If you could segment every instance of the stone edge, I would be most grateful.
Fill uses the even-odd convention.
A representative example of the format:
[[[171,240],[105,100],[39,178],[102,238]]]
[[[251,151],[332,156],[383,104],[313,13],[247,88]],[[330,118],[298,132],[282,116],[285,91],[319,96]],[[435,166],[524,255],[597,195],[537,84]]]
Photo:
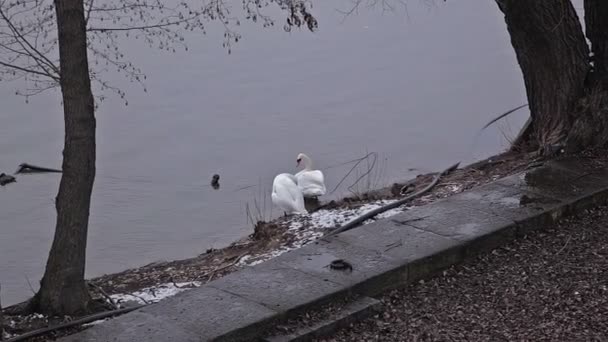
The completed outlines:
[[[503,237],[505,232],[511,230],[516,231],[513,237],[525,235],[533,231],[541,230],[559,221],[560,219],[578,214],[595,207],[608,204],[608,187],[601,187],[596,191],[561,203],[554,207],[528,216],[505,226],[501,229],[469,241],[459,243],[422,259],[415,260],[399,268],[415,269],[414,274],[408,275],[407,283],[399,284],[391,288],[382,288],[382,292],[393,289],[402,288],[408,284],[416,281],[434,276],[449,267],[461,263],[468,258],[498,247],[513,239]],[[349,291],[364,296],[376,296],[379,292],[375,283],[377,279],[386,276],[386,274],[379,274],[352,285]],[[323,299],[323,303],[341,299],[345,294],[341,292]],[[259,331],[261,336],[269,327],[263,323],[255,327],[250,326],[246,328]],[[234,337],[233,333],[229,333],[212,341],[232,341],[232,338],[224,339],[228,336]],[[278,315],[265,323],[281,321],[286,315]],[[300,310],[293,310],[289,314],[296,314],[312,306],[304,304]],[[480,248],[483,241],[491,242],[482,248]],[[385,273],[393,273],[393,270]],[[444,199],[449,200],[449,197]]]

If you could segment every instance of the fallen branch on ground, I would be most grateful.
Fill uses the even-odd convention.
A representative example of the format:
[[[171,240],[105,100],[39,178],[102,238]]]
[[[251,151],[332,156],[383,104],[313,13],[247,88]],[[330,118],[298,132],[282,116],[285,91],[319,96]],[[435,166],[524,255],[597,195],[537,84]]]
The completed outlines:
[[[207,276],[208,276],[207,283],[211,281],[215,273],[219,271],[223,270],[236,265],[246,254],[248,254],[249,253],[245,252],[239,255],[234,261],[230,263],[220,267],[217,267],[211,271],[204,274],[199,278],[203,278]]]
[[[118,293],[123,295],[127,295],[140,299],[142,301],[147,305],[152,303],[141,296],[134,293]],[[156,296],[153,293],[154,297]]]
[[[51,332],[58,330],[64,329],[75,326],[88,323],[107,318],[113,316],[122,314],[130,312],[145,306],[147,305],[138,305],[136,306],[113,310],[90,315],[79,319],[54,326],[50,327],[43,328],[28,332],[6,340],[6,342],[13,342],[24,341],[30,338],[42,335]]]
[[[104,289],[94,283],[88,282],[87,283],[87,284],[95,289],[104,297],[105,297],[108,302],[112,305],[113,309],[118,309],[118,307],[115,301],[111,297],[111,296],[106,293]]]
[[[24,173],[44,173],[48,172],[53,173],[62,173],[62,171],[61,170],[43,167],[38,166],[25,163],[23,163],[19,165],[18,169],[15,173],[15,174]]]
[[[441,177],[448,174],[458,168],[460,161],[436,175],[431,183],[423,189],[411,195],[368,212],[352,220],[344,225],[333,230],[324,235],[325,237],[333,235],[355,228],[367,220],[372,218],[377,215],[389,210],[396,208],[421,195],[431,190],[439,181]]]

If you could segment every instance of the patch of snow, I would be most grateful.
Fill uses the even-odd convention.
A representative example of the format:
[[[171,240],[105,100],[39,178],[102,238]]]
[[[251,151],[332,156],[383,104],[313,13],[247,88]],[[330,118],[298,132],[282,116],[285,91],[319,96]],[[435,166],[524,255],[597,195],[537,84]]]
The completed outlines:
[[[286,233],[293,237],[289,245],[284,245],[277,249],[258,255],[246,255],[239,260],[238,266],[253,266],[281,255],[292,250],[299,248],[323,236],[325,230],[343,225],[359,216],[393,202],[394,200],[377,200],[379,201],[370,202],[355,208],[323,209],[305,216],[294,216],[288,224]],[[402,207],[389,210],[374,217],[374,219],[366,220],[363,224],[374,222],[374,220],[387,218],[403,212],[407,208]]]
[[[320,210],[311,214],[310,217],[310,224],[316,228],[334,228],[342,225],[361,215],[373,210],[377,209],[387,204],[394,202],[396,200],[380,200],[364,204],[365,205],[355,208],[328,210]],[[390,217],[403,211],[403,209],[395,208],[380,214],[375,217],[375,219]],[[365,224],[373,222],[371,219],[363,223]]]
[[[88,327],[92,326],[97,325],[106,321],[106,319],[101,319],[99,320],[98,320],[88,323],[83,324],[82,326],[84,327]]]
[[[463,187],[462,185],[451,185],[449,188],[450,191],[454,193],[457,193],[462,191]]]
[[[252,255],[247,254],[247,255],[242,256],[236,265],[237,266],[243,266],[248,264],[247,261],[252,258]]]
[[[116,294],[109,296],[118,303],[125,301],[134,301],[141,304],[150,303],[154,303],[169,297],[171,297],[181,292],[188,290],[192,288],[201,286],[200,282],[194,281],[196,282],[189,282],[173,284],[174,283],[167,283],[156,286],[143,289],[130,294]]]
[[[289,251],[300,247],[295,247],[283,246],[278,249],[270,251],[271,252],[264,253],[254,257],[247,259],[252,261],[244,262],[243,265],[254,266],[262,263],[268,260],[272,259],[281,255]]]
[[[383,219],[388,218],[403,212],[404,210],[401,208],[393,208],[395,209],[391,209],[383,213],[379,214],[374,218],[376,219]]]
[[[303,223],[300,221],[292,221],[290,224],[289,230],[297,230],[302,228],[303,227]]]

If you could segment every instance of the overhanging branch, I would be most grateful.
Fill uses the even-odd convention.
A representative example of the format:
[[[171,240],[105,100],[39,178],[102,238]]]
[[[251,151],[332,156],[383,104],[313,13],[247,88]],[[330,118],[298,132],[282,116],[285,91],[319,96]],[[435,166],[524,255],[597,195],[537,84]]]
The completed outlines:
[[[26,68],[11,64],[0,61],[0,65],[17,70],[24,72],[38,75],[48,77],[56,81],[59,81],[59,77],[48,73],[35,70],[34,69]]]

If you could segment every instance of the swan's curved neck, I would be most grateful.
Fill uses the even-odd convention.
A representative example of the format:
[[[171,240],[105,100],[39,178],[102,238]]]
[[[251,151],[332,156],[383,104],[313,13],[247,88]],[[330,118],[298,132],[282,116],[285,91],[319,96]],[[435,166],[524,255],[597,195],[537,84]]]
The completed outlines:
[[[309,171],[312,170],[313,164],[311,159],[307,155],[303,155],[302,158],[302,162],[305,170]]]

